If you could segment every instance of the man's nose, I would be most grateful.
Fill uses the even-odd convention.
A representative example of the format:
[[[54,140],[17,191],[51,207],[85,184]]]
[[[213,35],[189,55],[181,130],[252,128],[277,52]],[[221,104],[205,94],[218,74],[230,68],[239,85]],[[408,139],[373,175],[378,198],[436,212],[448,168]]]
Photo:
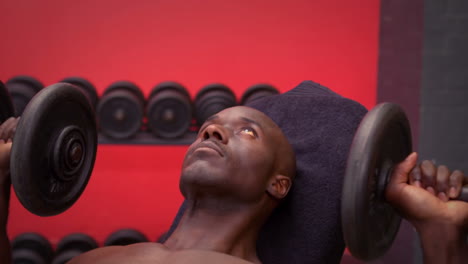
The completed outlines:
[[[215,124],[210,124],[212,125],[207,126],[204,131],[203,136],[205,140],[209,139],[213,140],[217,140],[224,144],[227,144],[228,142],[228,138],[227,133],[224,128],[220,126]]]

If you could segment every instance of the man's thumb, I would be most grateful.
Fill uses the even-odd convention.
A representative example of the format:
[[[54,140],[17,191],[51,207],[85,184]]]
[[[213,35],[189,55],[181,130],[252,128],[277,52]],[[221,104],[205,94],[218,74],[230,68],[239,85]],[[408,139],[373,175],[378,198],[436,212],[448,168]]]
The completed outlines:
[[[395,166],[390,181],[397,184],[400,183],[406,183],[408,182],[409,174],[414,167],[416,166],[417,160],[417,156],[418,156],[416,152],[414,152],[407,156],[407,158]]]

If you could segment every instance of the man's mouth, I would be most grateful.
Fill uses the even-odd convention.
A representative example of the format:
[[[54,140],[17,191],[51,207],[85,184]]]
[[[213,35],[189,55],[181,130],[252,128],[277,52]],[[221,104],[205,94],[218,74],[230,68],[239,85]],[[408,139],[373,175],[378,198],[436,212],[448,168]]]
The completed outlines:
[[[206,140],[201,142],[194,148],[193,152],[197,151],[199,149],[207,148],[215,151],[222,157],[224,157],[224,149],[220,146],[214,141],[210,140]]]

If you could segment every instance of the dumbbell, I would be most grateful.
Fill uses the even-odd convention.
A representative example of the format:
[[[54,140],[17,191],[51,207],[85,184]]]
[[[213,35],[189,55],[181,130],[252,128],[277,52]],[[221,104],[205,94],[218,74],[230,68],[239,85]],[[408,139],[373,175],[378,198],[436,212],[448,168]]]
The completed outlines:
[[[412,145],[410,125],[405,113],[398,105],[390,103],[382,103],[375,107],[366,114],[361,122],[353,139],[347,162],[341,200],[341,208],[342,226],[345,242],[351,254],[356,258],[368,261],[383,255],[390,247],[398,231],[401,219],[394,208],[385,200],[385,190],[394,166],[405,159],[412,152]],[[468,201],[468,186],[464,186],[458,200]],[[468,183],[468,179],[464,180]]]
[[[59,81],[62,82],[69,83],[76,86],[78,88],[82,90],[82,93],[86,95],[94,111],[95,110],[99,99],[95,86],[92,83],[85,79],[81,77],[74,76],[72,77],[68,77]]]
[[[21,116],[26,106],[36,93],[37,93],[45,86],[41,82],[34,78],[30,76],[26,76],[17,76],[10,79],[5,84],[10,93],[13,104],[15,111],[15,117]]]
[[[147,242],[149,241],[147,237],[142,233],[139,231],[135,229],[121,229],[114,232],[107,237],[104,243],[105,246],[123,246],[138,243]]]
[[[257,84],[248,88],[243,94],[241,98],[240,104],[243,105],[247,105],[253,101],[264,97],[279,94],[279,92],[276,88],[271,85],[267,84]]]
[[[193,108],[189,94],[185,87],[178,83],[174,82],[164,82],[154,87],[151,92],[149,98],[146,108],[146,112],[148,123],[148,128],[155,136],[165,138],[175,138],[183,136],[188,130],[191,124]]]
[[[11,244],[12,252],[12,263],[15,264],[49,264],[52,258],[53,254],[53,250],[51,245],[47,239],[41,235],[37,233],[24,233],[19,235],[13,239]]]
[[[197,124],[202,125],[207,118],[217,113],[226,108],[232,107],[236,105],[236,99],[234,94],[230,88],[225,85],[221,84],[209,84],[201,89],[197,94],[194,101],[196,116]]]
[[[116,139],[125,139],[133,137],[140,129],[142,125],[144,114],[145,98],[139,87],[133,83],[126,81],[119,81],[110,85],[104,92],[98,104],[97,111],[99,126],[102,133],[109,137]]]
[[[58,244],[56,249],[55,256],[51,264],[64,264],[75,257],[81,254],[86,252],[97,248],[98,246],[97,242],[91,237],[89,235],[82,233],[75,233],[68,235],[61,239]]]
[[[49,216],[58,214],[66,210],[74,204],[83,191],[87,184],[93,168],[96,155],[97,141],[97,135],[95,119],[93,110],[85,95],[74,86],[66,83],[57,83],[43,89],[35,95],[26,107],[17,125],[13,140],[10,158],[10,164],[11,182],[19,200],[26,209],[39,216]],[[3,106],[11,105],[10,99],[4,85],[0,83],[0,101],[2,122],[14,113],[12,109],[3,108]]]

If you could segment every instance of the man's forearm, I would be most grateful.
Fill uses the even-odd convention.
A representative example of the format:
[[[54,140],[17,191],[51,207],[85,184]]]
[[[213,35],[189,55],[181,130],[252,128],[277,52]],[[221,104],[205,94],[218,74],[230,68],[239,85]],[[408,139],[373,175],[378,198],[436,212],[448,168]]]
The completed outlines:
[[[11,263],[11,254],[10,245],[7,233],[7,223],[9,210],[10,190],[10,182],[0,182],[0,263]],[[0,171],[0,175],[0,179],[5,179],[4,175],[1,174],[5,172]]]
[[[434,224],[435,225],[418,228],[418,232],[420,236],[423,252],[424,260],[424,264],[449,264],[468,263],[468,246],[466,240],[466,229],[462,230],[452,225]]]

